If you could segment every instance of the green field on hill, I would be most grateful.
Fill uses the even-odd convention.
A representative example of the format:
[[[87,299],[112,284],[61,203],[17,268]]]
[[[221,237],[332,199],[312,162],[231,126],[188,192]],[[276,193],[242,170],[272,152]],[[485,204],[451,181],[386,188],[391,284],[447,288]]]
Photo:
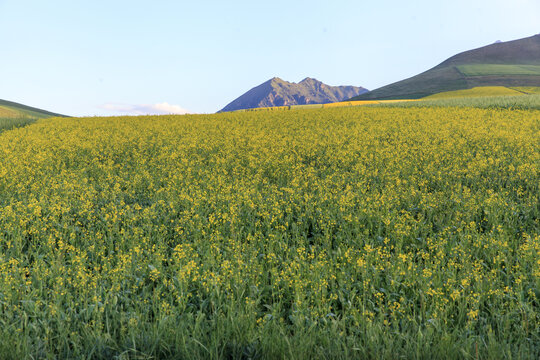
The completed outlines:
[[[521,75],[526,76],[531,75],[536,76],[540,76],[540,65],[519,65],[513,64],[509,65],[503,64],[469,64],[467,65],[460,65],[456,68],[462,73],[467,76],[478,76],[501,75]]]
[[[5,118],[11,118],[16,117],[20,114],[18,112],[14,110],[7,107],[4,107],[0,106],[0,117]]]
[[[28,125],[35,122],[39,119],[48,118],[55,116],[59,116],[63,117],[63,115],[58,114],[32,107],[9,101],[0,100],[0,132],[11,129]]]
[[[83,359],[317,359],[486,359],[490,358],[537,359],[540,352],[540,182],[540,111],[534,110],[483,109],[467,107],[409,107],[350,107],[279,111],[236,112],[207,115],[45,119],[0,135],[0,359],[78,358]]]
[[[36,108],[14,102],[0,99],[0,117],[5,118],[31,118],[35,119],[46,118],[55,116],[59,116],[63,117],[64,115],[59,114]]]
[[[434,67],[417,75],[382,87],[356,97],[350,100],[416,99],[422,98],[442,92],[469,89],[477,87],[485,87],[500,86],[512,88],[517,87],[540,87],[540,36],[536,35],[530,37],[507,42],[497,43],[456,54]]]
[[[469,108],[521,110],[540,110],[540,94],[524,94],[523,92],[518,95],[504,96],[486,96],[485,94],[478,96],[442,96],[439,98],[427,98],[415,101],[409,101],[368,105],[371,107],[416,108],[451,107]]]
[[[436,99],[448,98],[471,97],[500,96],[517,96],[526,95],[521,91],[501,86],[496,86],[492,87],[478,87],[470,89],[445,92],[440,93],[428,96],[424,98],[425,100]]]
[[[510,88],[527,94],[540,94],[540,87],[512,87]]]

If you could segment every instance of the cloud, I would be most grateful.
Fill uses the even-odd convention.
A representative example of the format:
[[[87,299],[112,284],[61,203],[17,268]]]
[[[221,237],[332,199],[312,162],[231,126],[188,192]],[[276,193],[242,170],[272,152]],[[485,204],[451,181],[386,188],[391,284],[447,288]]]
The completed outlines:
[[[152,115],[175,114],[187,114],[189,111],[177,105],[173,105],[163,102],[164,103],[152,104],[139,104],[133,105],[127,104],[109,103],[102,106],[102,108],[108,110],[116,112],[125,115]]]

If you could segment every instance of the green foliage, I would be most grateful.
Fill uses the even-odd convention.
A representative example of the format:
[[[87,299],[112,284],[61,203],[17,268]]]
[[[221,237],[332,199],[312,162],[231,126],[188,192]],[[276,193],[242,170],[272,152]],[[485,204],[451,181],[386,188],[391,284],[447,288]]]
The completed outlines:
[[[471,97],[499,96],[517,96],[524,95],[524,93],[516,89],[512,89],[500,86],[495,86],[491,87],[478,87],[471,89],[453,91],[440,93],[429,96],[423,99],[429,100],[436,99],[448,98]]]
[[[17,117],[18,115],[19,114],[15,111],[9,108],[0,106],[0,117],[2,118],[6,118]]]
[[[64,115],[54,113],[40,109],[9,101],[3,100],[0,99],[0,117],[13,117],[34,118],[36,119],[52,117],[64,117]],[[12,112],[13,113],[9,115],[5,115],[2,113],[2,109]]]
[[[456,67],[465,75],[468,76],[477,76],[500,75],[527,75],[540,76],[540,66],[536,65],[523,65],[513,64],[509,65],[505,64],[470,64],[468,65],[461,65]]]
[[[528,94],[540,94],[540,87],[513,87],[510,89],[512,89]]]
[[[530,110],[535,109],[540,110],[540,94],[538,95],[499,96],[465,97],[453,97],[437,99],[429,99],[411,102],[385,103],[378,105],[368,105],[374,107],[393,107],[410,108],[415,107],[420,108],[443,107],[468,107],[490,109],[513,109]]]
[[[37,119],[29,118],[16,117],[14,118],[1,118],[0,116],[0,132],[11,129],[28,125],[35,122],[36,120]]]
[[[242,112],[211,115],[129,117],[41,120],[27,127],[0,134],[0,358],[139,359],[406,359],[537,359],[540,352],[540,298],[539,111],[463,108],[386,108],[346,107],[310,110]]]

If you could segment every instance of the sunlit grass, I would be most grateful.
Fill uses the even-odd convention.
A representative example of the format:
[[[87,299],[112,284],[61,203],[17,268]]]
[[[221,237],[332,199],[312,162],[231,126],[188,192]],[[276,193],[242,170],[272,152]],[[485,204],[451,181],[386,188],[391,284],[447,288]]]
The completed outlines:
[[[469,64],[467,65],[458,65],[457,67],[460,72],[467,76],[492,76],[509,75],[532,76],[536,76],[540,75],[540,65],[530,65],[508,64]]]
[[[532,94],[530,95],[506,96],[492,96],[470,97],[456,97],[436,99],[428,99],[417,101],[394,103],[395,104],[389,103],[377,105],[371,105],[375,107],[392,107],[396,108],[415,107],[420,108],[445,107],[475,108],[492,109],[502,109],[527,110],[540,109],[540,94]]]
[[[449,98],[478,97],[501,96],[519,96],[524,95],[524,93],[513,89],[501,86],[492,86],[490,87],[477,87],[470,89],[452,91],[444,92],[436,94],[423,98],[425,100],[431,100]]]

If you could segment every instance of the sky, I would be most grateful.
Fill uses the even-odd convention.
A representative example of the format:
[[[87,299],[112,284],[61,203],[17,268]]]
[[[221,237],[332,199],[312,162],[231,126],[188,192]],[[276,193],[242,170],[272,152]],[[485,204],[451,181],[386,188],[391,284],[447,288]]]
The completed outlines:
[[[250,89],[275,76],[294,83],[311,76],[329,85],[354,85],[374,89],[425,71],[457,53],[501,41],[513,40],[540,33],[540,0],[407,0],[332,0],[287,1],[228,0],[154,1],[120,0],[0,0],[0,98],[72,116],[181,113],[214,113]]]

